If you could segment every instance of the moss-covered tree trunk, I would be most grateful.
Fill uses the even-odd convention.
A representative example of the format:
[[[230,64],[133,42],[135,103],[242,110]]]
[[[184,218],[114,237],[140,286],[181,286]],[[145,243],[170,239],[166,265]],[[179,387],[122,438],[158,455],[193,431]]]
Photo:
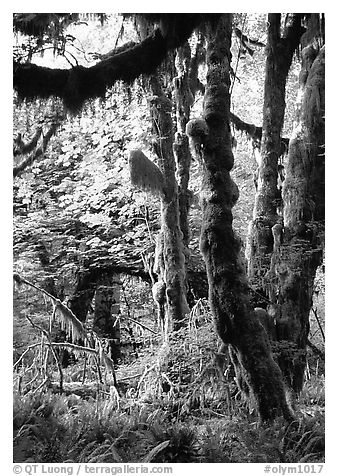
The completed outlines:
[[[72,296],[69,301],[68,305],[77,318],[82,322],[85,322],[86,320],[89,308],[94,296],[96,286],[97,276],[96,271],[92,271],[87,269],[78,270],[77,276],[77,280],[75,290]]]
[[[232,16],[226,13],[215,23],[210,26],[207,33],[207,83],[204,100],[204,114],[205,126],[199,140],[204,169],[201,189],[202,223],[200,246],[206,264],[209,286],[209,298],[217,330],[224,343],[230,344],[244,373],[245,379],[256,399],[259,413],[262,420],[271,420],[282,413],[286,419],[291,419],[292,415],[286,401],[281,371],[272,358],[269,340],[250,303],[248,284],[243,261],[240,255],[241,246],[232,229],[232,209],[238,197],[238,190],[229,173],[233,165],[229,119],[230,98],[229,94],[230,76]]]
[[[325,209],[324,205],[325,191],[324,147],[325,139],[324,116],[324,97],[325,87],[324,78],[325,56],[324,47],[320,48],[320,42],[316,41],[302,50],[302,67],[300,75],[300,85],[298,99],[298,113],[290,143],[286,176],[283,190],[284,212],[284,229],[281,239],[275,241],[271,272],[276,296],[276,332],[278,341],[287,341],[292,344],[279,357],[279,363],[290,387],[298,394],[302,389],[306,358],[306,350],[309,328],[309,315],[312,305],[313,288],[316,271],[322,259],[322,239],[324,228]]]
[[[188,248],[189,240],[189,224],[188,220],[191,201],[191,194],[188,188],[189,182],[191,158],[188,138],[185,132],[190,116],[190,110],[194,99],[190,87],[190,78],[189,73],[190,67],[191,51],[188,41],[184,46],[177,49],[175,63],[177,75],[174,79],[176,114],[176,130],[173,148],[176,164],[176,172],[178,187],[180,219],[180,227],[183,234],[183,241],[186,248]]]
[[[272,13],[268,15],[268,35],[266,51],[267,55],[266,60],[262,134],[258,169],[257,188],[253,216],[253,220],[250,226],[247,251],[248,261],[248,275],[254,288],[262,289],[268,294],[268,286],[266,276],[270,267],[270,262],[273,245],[272,227],[279,221],[277,207],[280,197],[277,185],[278,177],[278,160],[280,156],[281,144],[281,135],[284,121],[285,105],[285,90],[287,77],[294,53],[299,43],[302,31],[301,24],[301,14],[290,14],[283,37],[281,33],[281,14]]]
[[[117,276],[111,276],[107,274],[100,277],[97,283],[94,303],[94,316],[93,329],[98,335],[100,337],[107,340],[108,350],[113,361],[117,363],[121,355],[120,348],[120,323],[118,318],[120,311],[120,290],[121,284]]]
[[[164,179],[163,193],[161,197],[161,235],[158,241],[161,247],[157,251],[161,256],[157,263],[162,263],[159,269],[160,278],[164,285],[165,294],[164,309],[165,320],[163,324],[164,336],[166,341],[170,328],[177,329],[181,327],[184,317],[189,311],[186,295],[186,274],[182,232],[180,226],[180,218],[178,188],[175,173],[175,158],[173,152],[174,135],[171,114],[172,104],[162,91],[158,78],[154,76],[150,79],[150,86],[152,94],[151,103],[151,112],[154,135],[153,140],[153,147],[158,159],[158,163]]]
[[[300,14],[290,15],[285,33],[281,37],[280,14],[269,14],[264,106],[261,151],[261,161],[258,173],[258,187],[255,201],[254,216],[249,235],[247,254],[250,283],[253,287],[265,293],[269,301],[267,309],[276,326],[274,350],[286,381],[291,389],[298,393],[302,388],[306,357],[306,345],[309,328],[309,314],[312,304],[313,281],[321,256],[319,237],[324,217],[324,170],[322,148],[324,140],[323,107],[324,71],[310,77],[309,73],[323,36],[318,13],[305,16],[306,31],[300,25]],[[300,42],[304,48],[302,54],[302,69],[300,75],[300,91],[298,99],[298,111],[292,139],[290,143],[282,195],[280,197],[277,183],[280,137],[283,124],[285,104],[285,83],[294,50]],[[281,205],[278,214],[277,204],[281,199]],[[315,68],[320,68],[316,62]]]

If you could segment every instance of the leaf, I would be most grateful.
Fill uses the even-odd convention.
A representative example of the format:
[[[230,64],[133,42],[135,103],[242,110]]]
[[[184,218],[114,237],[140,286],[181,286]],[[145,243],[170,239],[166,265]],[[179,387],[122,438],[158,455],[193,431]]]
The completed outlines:
[[[87,247],[88,246],[92,246],[90,247],[96,246],[101,243],[101,242],[100,238],[96,237],[95,237],[91,239],[86,242]]]
[[[166,440],[158,445],[149,452],[142,460],[143,463],[149,463],[162,451],[169,446],[170,442],[170,440]]]

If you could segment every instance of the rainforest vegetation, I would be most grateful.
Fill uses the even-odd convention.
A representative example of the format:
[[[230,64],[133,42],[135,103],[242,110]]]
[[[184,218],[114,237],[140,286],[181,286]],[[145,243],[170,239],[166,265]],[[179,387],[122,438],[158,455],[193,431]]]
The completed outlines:
[[[13,17],[13,197],[14,336],[13,369],[14,462],[163,463],[193,462],[197,463],[324,462],[324,330],[325,108],[325,16],[319,13],[227,14],[96,14],[16,13]]]

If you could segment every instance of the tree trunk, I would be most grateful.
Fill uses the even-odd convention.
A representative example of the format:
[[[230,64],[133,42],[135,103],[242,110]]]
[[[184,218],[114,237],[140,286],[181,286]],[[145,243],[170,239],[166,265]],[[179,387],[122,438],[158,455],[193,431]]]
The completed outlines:
[[[173,152],[173,125],[171,117],[171,102],[164,94],[157,78],[153,76],[150,81],[150,86],[153,96],[151,100],[151,111],[154,134],[155,138],[153,144],[154,150],[158,158],[159,167],[164,177],[164,194],[161,198],[161,242],[163,246],[161,251],[163,255],[160,261],[164,265],[160,271],[160,278],[165,287],[165,322],[163,323],[164,339],[167,340],[169,329],[179,329],[185,316],[189,311],[186,296],[186,279],[185,260],[183,250],[183,238],[180,223],[178,189],[175,174],[175,160]]]
[[[95,271],[88,270],[84,269],[85,270],[79,270],[77,276],[77,281],[75,290],[72,296],[69,301],[68,305],[71,310],[75,315],[81,322],[85,322],[87,317],[88,311],[91,303],[94,296],[96,286],[97,274]]]
[[[276,305],[276,323],[277,339],[289,342],[294,345],[292,350],[280,355],[279,361],[290,387],[297,393],[301,392],[306,361],[306,350],[309,328],[309,315],[312,305],[313,288],[316,271],[322,260],[322,249],[321,238],[324,232],[325,204],[325,180],[324,157],[325,130],[324,123],[324,84],[325,52],[323,46],[320,50],[317,42],[305,48],[302,53],[302,67],[300,75],[300,88],[298,98],[298,115],[290,142],[285,182],[283,190],[284,210],[284,232],[281,240],[275,243],[273,259],[274,265],[271,270],[277,300]]]
[[[188,188],[189,182],[191,158],[188,138],[185,132],[190,115],[190,110],[194,100],[189,84],[190,80],[189,74],[191,53],[188,41],[184,46],[177,49],[175,61],[177,75],[174,79],[176,110],[176,131],[173,147],[174,154],[176,162],[176,172],[178,187],[180,219],[180,227],[183,234],[183,240],[186,250],[186,259],[188,254],[187,251],[189,243],[189,224],[188,219],[191,200],[191,194]]]
[[[204,100],[204,117],[206,126],[200,139],[204,170],[201,189],[202,223],[200,246],[206,264],[209,286],[209,298],[217,330],[224,343],[230,343],[243,370],[245,378],[256,399],[259,413],[262,420],[271,420],[281,414],[289,421],[293,418],[286,401],[281,371],[272,358],[269,340],[250,303],[248,283],[245,273],[243,260],[240,255],[241,246],[232,229],[232,209],[238,197],[238,188],[232,180],[229,172],[233,165],[229,120],[230,98],[229,94],[230,76],[232,18],[229,13],[221,16],[217,23],[210,25],[207,34],[208,43],[207,48],[207,83]]]
[[[198,79],[198,68],[192,66],[191,49],[188,42],[185,45],[177,49],[175,63],[177,75],[174,79],[174,90],[176,109],[176,130],[173,148],[176,164],[176,175],[178,186],[179,207],[180,219],[180,226],[183,236],[183,245],[187,278],[186,283],[188,304],[193,306],[194,296],[192,288],[196,283],[191,284],[191,275],[189,271],[190,259],[189,244],[190,238],[189,213],[192,200],[192,192],[188,189],[190,176],[191,157],[188,137],[186,133],[186,126],[189,120],[190,116],[191,107],[194,101],[194,96],[191,89],[191,84]]]
[[[301,14],[290,14],[283,38],[281,34],[281,14],[268,14],[268,32],[263,114],[262,136],[259,158],[257,185],[253,218],[249,231],[247,252],[248,260],[248,275],[254,288],[267,291],[266,273],[269,271],[271,255],[273,248],[272,228],[278,221],[278,207],[280,199],[280,191],[277,186],[278,178],[278,160],[281,154],[281,135],[283,126],[285,109],[285,90],[287,77],[294,53],[299,43],[302,31],[301,24]]]
[[[320,43],[322,34],[318,14],[312,14],[306,17],[307,29],[301,38],[300,14],[290,15],[284,39],[280,37],[280,14],[269,14],[269,20],[264,109],[261,150],[261,160],[258,176],[258,188],[255,201],[254,217],[249,234],[248,247],[248,268],[251,285],[265,294],[269,301],[267,311],[276,322],[276,341],[274,351],[286,381],[290,388],[298,394],[302,388],[306,356],[306,345],[309,328],[309,313],[312,303],[313,280],[321,258],[319,234],[324,218],[324,162],[321,148],[324,143],[323,105],[324,70],[318,74],[319,64],[313,66],[316,70],[311,78],[309,72],[318,50],[313,45],[304,49],[302,69],[300,75],[300,91],[298,101],[298,115],[290,146],[282,195],[277,186],[278,160],[285,105],[285,83],[293,52],[300,41],[304,45]],[[277,206],[279,200],[282,205],[278,211]]]
[[[112,276],[106,275],[101,278],[97,284],[95,295],[95,305],[93,329],[101,338],[107,339],[111,357],[114,362],[117,363],[121,355],[120,348],[120,323],[118,318],[120,311],[120,281],[118,280],[118,276]]]

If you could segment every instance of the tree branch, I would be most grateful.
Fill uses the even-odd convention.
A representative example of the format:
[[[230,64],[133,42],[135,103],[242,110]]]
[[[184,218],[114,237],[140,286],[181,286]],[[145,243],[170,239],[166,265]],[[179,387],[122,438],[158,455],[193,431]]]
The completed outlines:
[[[43,328],[39,325],[33,322],[31,318],[27,315],[26,314],[26,319],[29,321],[32,326],[38,330],[44,335],[47,340],[53,356],[58,368],[60,379],[60,391],[62,394],[63,390],[63,372],[59,357],[56,352],[53,346],[51,341],[50,334]]]
[[[260,143],[262,135],[262,127],[255,126],[254,124],[250,124],[242,120],[237,116],[234,114],[230,112],[230,120],[236,129],[242,132],[245,132],[253,141],[258,142]]]
[[[250,46],[265,47],[265,44],[257,40],[252,39],[247,36],[237,27],[235,27],[234,30],[235,35],[237,36],[240,42],[242,48],[244,52],[246,51],[251,55],[249,56],[253,56],[254,52],[254,50]]]
[[[242,120],[234,114],[230,112],[230,120],[236,129],[247,134],[253,142],[255,146],[259,148],[261,143],[262,133],[262,126],[256,126],[253,124],[248,123]],[[289,142],[289,138],[285,137],[281,137],[281,145],[280,156],[286,153],[288,149]]]
[[[153,34],[140,43],[99,62],[90,68],[79,66],[69,69],[55,69],[38,66],[34,64],[20,64],[14,61],[14,75],[13,84],[20,98],[31,100],[38,97],[45,98],[53,96],[60,97],[70,111],[77,112],[86,100],[104,96],[107,88],[112,86],[116,81],[121,80],[129,84],[141,74],[152,74],[164,59],[168,51],[177,47],[184,43],[199,24],[204,23],[208,20],[214,20],[215,14],[173,14],[153,19],[163,21],[165,25],[155,30]]]
[[[129,316],[128,315],[127,319],[136,324],[147,330],[155,335],[159,334],[158,333],[147,326],[134,319]]]
[[[307,345],[312,349],[315,354],[317,354],[323,361],[325,358],[325,353],[314,344],[308,339],[307,341]]]
[[[80,337],[87,341],[88,339],[85,329],[82,323],[77,318],[73,312],[67,306],[61,302],[61,300],[57,298],[42,288],[21,277],[18,273],[14,273],[13,276],[14,281],[19,285],[25,284],[37,290],[45,295],[50,298],[54,306],[61,311],[62,315],[67,317],[67,321],[71,323],[74,329],[74,325],[77,330]]]
[[[36,160],[44,154],[50,139],[55,133],[60,123],[52,123],[49,129],[43,139],[41,146],[33,153],[21,161],[20,163],[13,167],[13,177],[15,178]],[[36,141],[37,142],[40,135],[41,135],[42,129],[41,130],[38,137],[38,130],[34,137],[37,136]],[[29,143],[32,144],[33,140]],[[19,152],[22,154],[25,152]]]
[[[17,137],[14,140],[13,156],[21,155],[25,155],[28,153],[33,151],[37,144],[40,137],[42,133],[42,127],[38,127],[32,139],[27,143],[25,143],[22,139],[21,133],[19,133]]]

